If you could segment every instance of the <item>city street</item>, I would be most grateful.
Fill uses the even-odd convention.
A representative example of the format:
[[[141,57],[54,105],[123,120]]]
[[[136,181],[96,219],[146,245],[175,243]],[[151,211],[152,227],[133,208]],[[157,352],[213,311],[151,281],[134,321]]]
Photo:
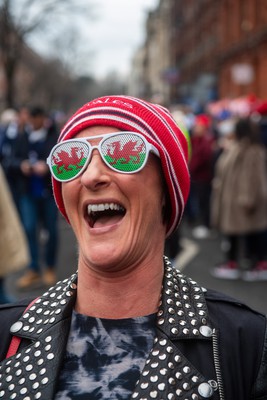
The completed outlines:
[[[220,245],[220,240],[217,236],[207,239],[196,240],[192,238],[191,231],[185,226],[181,226],[181,242],[183,249],[176,259],[176,266],[186,274],[203,286],[209,288],[224,292],[244,302],[249,306],[267,315],[267,282],[247,282],[240,280],[233,281],[227,280],[220,280],[212,277],[209,272],[211,267],[222,260],[222,255]],[[59,223],[60,237],[59,257],[57,269],[58,279],[63,279],[67,277],[72,273],[76,271],[77,265],[77,248],[74,236],[69,226],[60,215]],[[14,281],[23,273],[21,272],[16,274],[12,274],[7,280],[7,287],[11,295],[18,299],[25,297],[31,297],[40,295],[46,290],[44,287],[28,292],[18,292],[15,288]]]
[[[188,260],[183,270],[185,274],[186,274],[203,286],[212,289],[223,292],[245,303],[252,308],[267,314],[267,281],[257,282],[247,282],[240,279],[238,280],[227,280],[217,279],[211,276],[210,271],[211,268],[223,260],[223,255],[221,249],[221,240],[217,237],[206,239],[194,240],[191,235],[188,229],[181,230],[186,232],[186,238],[187,248],[185,253],[189,253]],[[178,257],[177,264],[179,264],[179,258],[182,258],[182,254]],[[190,257],[190,253],[194,253],[192,257]]]

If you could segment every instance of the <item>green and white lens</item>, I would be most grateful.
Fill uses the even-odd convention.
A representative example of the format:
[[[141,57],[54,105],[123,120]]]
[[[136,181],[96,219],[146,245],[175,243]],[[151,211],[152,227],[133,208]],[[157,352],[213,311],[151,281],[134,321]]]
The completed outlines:
[[[89,145],[85,142],[78,141],[72,140],[68,140],[70,141],[63,142],[56,146],[50,157],[50,161],[53,175],[58,180],[64,182],[73,179],[80,173],[86,162],[88,158],[90,150],[89,149]]]
[[[135,172],[141,169],[146,161],[147,155],[147,150],[145,141],[139,136],[132,133],[125,133],[123,134],[113,135],[101,141],[101,154],[107,164],[113,169],[120,172],[130,173]]]

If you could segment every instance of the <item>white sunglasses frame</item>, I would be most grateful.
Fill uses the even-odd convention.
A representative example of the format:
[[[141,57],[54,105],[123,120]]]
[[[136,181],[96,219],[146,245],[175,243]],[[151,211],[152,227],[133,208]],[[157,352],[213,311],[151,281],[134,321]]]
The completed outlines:
[[[142,170],[145,166],[147,162],[150,151],[160,158],[160,154],[158,150],[155,146],[148,142],[146,138],[142,135],[138,133],[130,131],[119,131],[115,132],[94,136],[79,138],[68,139],[60,142],[55,145],[50,152],[49,156],[47,158],[46,162],[54,179],[62,183],[68,182],[74,180],[84,172],[90,161],[92,156],[93,150],[97,149],[104,163],[112,170],[118,173],[127,174],[131,174],[136,173]],[[146,156],[143,163],[141,167],[134,171],[121,171],[115,168],[107,162],[101,152],[101,146],[104,141],[110,137],[123,135],[128,134],[134,135],[143,140],[145,144],[146,150]],[[62,145],[71,142],[79,142],[86,143],[89,149],[89,155],[85,163],[78,173],[72,178],[64,180],[59,179],[56,177],[52,168],[52,156],[55,150]],[[103,139],[96,145],[92,146],[88,141],[99,138]]]

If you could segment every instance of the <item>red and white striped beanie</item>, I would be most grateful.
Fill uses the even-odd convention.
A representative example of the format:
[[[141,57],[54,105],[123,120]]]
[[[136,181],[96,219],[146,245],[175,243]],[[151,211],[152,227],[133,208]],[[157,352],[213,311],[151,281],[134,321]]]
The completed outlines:
[[[87,103],[78,110],[68,121],[63,128],[59,137],[58,142],[64,141],[74,137],[81,131],[88,127],[98,125],[115,127],[121,130],[137,132],[145,136],[147,140],[157,148],[160,154],[161,163],[169,194],[171,205],[170,220],[167,229],[167,236],[169,236],[178,226],[182,216],[189,191],[190,185],[190,180],[188,168],[188,145],[186,137],[178,127],[170,112],[164,107],[133,97],[121,95],[122,96],[106,96],[95,99]],[[60,211],[68,221],[61,192],[61,183],[52,178],[55,200]]]

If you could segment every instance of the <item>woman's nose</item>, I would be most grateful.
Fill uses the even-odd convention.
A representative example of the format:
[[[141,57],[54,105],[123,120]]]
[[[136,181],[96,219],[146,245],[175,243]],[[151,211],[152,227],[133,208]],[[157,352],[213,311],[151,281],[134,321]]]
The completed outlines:
[[[109,184],[110,182],[110,176],[108,168],[103,161],[98,151],[99,150],[94,149],[89,162],[85,170],[82,174],[80,180],[81,184],[93,190],[97,190],[99,188]]]

